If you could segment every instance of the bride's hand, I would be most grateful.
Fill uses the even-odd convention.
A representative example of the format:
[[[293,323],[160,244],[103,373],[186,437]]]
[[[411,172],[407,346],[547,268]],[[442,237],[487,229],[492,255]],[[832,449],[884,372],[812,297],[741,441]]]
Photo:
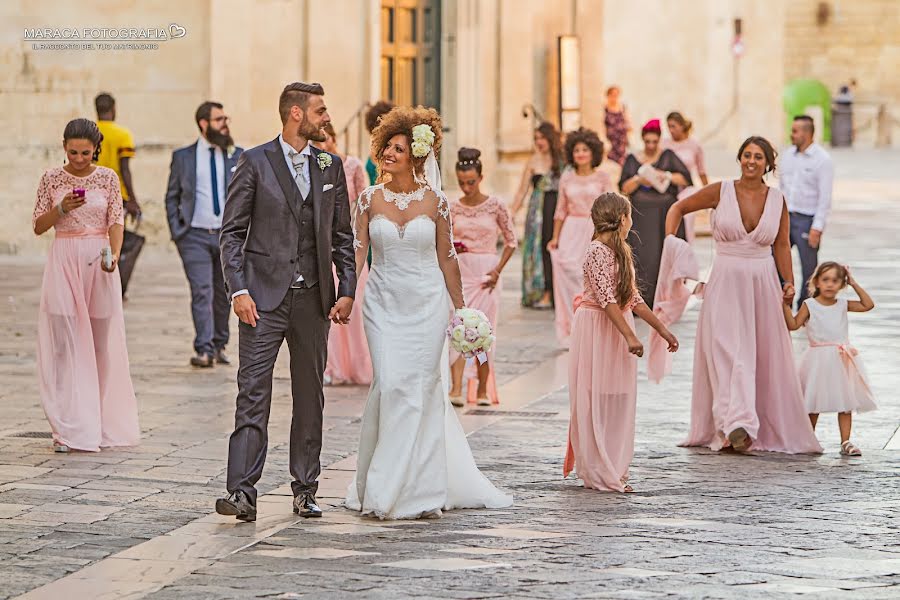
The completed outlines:
[[[350,320],[350,315],[352,311],[353,299],[345,296],[338,299],[327,317],[336,324],[348,324]]]

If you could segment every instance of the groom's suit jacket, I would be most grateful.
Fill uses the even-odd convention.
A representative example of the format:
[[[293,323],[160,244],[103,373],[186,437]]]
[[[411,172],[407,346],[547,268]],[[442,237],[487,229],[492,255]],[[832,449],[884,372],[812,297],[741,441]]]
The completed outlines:
[[[278,137],[270,142],[245,151],[242,155],[228,189],[220,240],[220,246],[224,275],[229,295],[246,288],[261,311],[272,311],[280,305],[293,282],[297,262],[310,260],[301,256],[300,247],[309,247],[308,240],[300,240],[303,231],[312,232],[315,238],[315,266],[323,313],[327,316],[337,297],[354,297],[356,285],[356,270],[346,182],[341,159],[331,154],[331,164],[323,169],[319,166],[318,155],[327,153],[314,147],[309,162],[310,194],[303,200],[286,161]],[[301,226],[304,202],[312,202],[313,227]],[[335,291],[332,262],[337,273],[338,287]]]

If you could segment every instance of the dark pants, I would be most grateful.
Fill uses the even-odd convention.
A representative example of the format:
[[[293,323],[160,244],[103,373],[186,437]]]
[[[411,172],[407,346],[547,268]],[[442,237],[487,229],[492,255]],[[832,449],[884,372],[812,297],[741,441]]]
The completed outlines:
[[[192,228],[176,243],[191,290],[191,309],[195,332],[194,349],[198,354],[211,353],[226,346],[229,340],[229,328],[230,302],[226,291],[220,255],[218,230]]]
[[[554,191],[552,192],[545,192],[543,197],[542,214],[541,241],[542,247],[541,251],[544,280],[544,289],[551,293],[551,298],[553,298],[552,292],[553,288],[553,267],[550,253],[547,247],[548,242],[552,239],[554,230],[554,217],[556,210],[558,197],[558,193]]]
[[[226,489],[231,493],[239,490],[245,492],[255,504],[256,498],[255,485],[261,477],[265,461],[268,441],[267,426],[271,403],[274,365],[282,343],[286,338],[290,354],[291,387],[293,400],[289,458],[294,496],[304,492],[316,493],[320,471],[324,399],[323,377],[327,356],[327,341],[330,322],[323,314],[318,286],[310,288],[290,289],[280,305],[271,312],[259,311],[260,317],[255,328],[242,322],[239,326],[239,367],[237,376],[238,390],[235,418],[235,429],[230,438]]]
[[[814,272],[818,263],[818,248],[814,248],[809,245],[809,234],[813,221],[814,216],[791,212],[790,217],[790,244],[797,247],[801,264],[802,280],[798,303],[798,307],[808,296],[808,283]]]

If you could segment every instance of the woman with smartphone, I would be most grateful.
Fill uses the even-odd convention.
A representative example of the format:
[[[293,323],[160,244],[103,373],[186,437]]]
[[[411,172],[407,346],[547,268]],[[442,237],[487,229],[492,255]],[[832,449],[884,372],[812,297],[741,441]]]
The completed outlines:
[[[38,324],[37,364],[42,405],[52,430],[54,450],[58,452],[73,450],[98,451],[103,447],[136,445],[139,439],[137,404],[129,370],[121,296],[121,283],[116,271],[124,233],[123,204],[117,175],[110,169],[92,164],[99,152],[102,136],[96,124],[88,119],[74,119],[64,129],[63,146],[67,161],[65,166],[48,169],[40,180],[33,217],[33,230],[38,236],[53,228],[55,232],[43,278]]]

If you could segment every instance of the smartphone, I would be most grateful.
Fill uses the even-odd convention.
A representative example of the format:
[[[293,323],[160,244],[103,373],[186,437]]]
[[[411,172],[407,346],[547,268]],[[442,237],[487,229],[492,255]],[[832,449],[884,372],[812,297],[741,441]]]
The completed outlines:
[[[85,193],[86,195],[85,189],[81,188],[73,188],[72,192],[75,197],[81,198],[85,198]]]

